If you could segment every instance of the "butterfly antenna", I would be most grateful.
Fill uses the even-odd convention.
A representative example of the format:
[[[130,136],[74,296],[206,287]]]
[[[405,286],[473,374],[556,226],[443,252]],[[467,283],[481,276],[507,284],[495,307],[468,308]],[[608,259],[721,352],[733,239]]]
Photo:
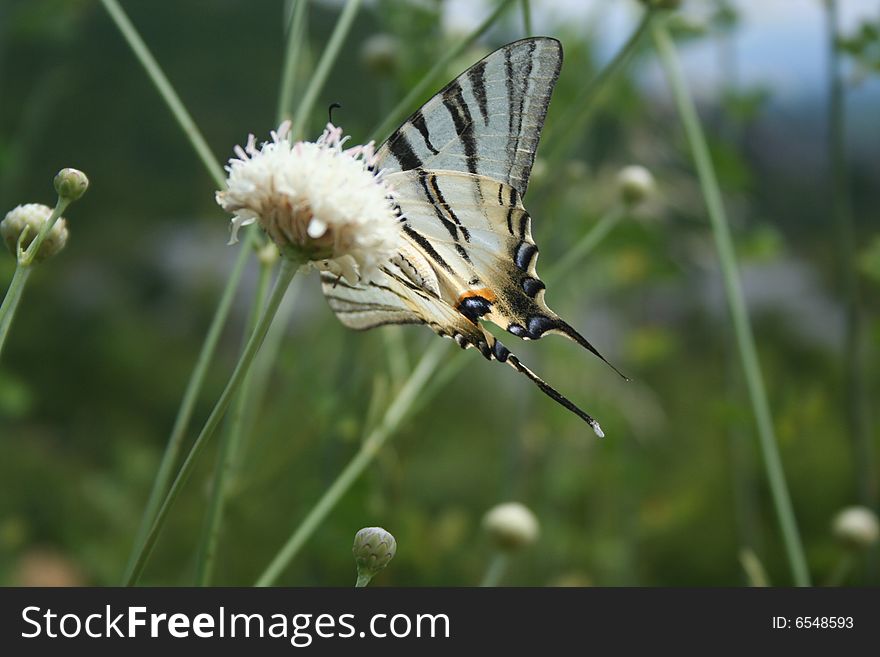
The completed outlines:
[[[591,343],[572,327],[562,319],[558,319],[555,323],[554,329],[569,338],[592,353],[605,363],[619,375],[623,380],[630,381],[629,377],[625,376],[621,371],[607,360]]]
[[[539,389],[552,399],[567,409],[575,414],[587,423],[600,438],[604,437],[604,433],[596,420],[544,381],[528,368],[513,354],[508,354],[505,361],[517,371],[524,375],[537,385]]]
[[[328,110],[328,117],[329,123],[333,124],[332,113],[334,109],[341,109],[342,105],[338,102],[334,102],[329,105]]]

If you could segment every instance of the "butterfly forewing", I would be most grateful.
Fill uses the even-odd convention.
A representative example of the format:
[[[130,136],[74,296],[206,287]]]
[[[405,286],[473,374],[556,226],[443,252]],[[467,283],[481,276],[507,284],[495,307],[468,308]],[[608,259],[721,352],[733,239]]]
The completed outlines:
[[[379,151],[379,166],[390,171],[406,171],[418,168],[461,171],[481,175],[510,185],[524,196],[550,97],[561,67],[562,51],[560,43],[552,38],[533,38],[514,42],[492,53],[449,84],[409,118],[385,143]]]

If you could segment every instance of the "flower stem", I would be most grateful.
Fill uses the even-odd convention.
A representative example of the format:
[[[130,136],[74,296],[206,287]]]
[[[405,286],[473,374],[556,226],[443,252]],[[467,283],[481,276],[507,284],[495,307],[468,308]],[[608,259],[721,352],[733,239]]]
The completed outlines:
[[[548,130],[543,151],[545,157],[552,158],[562,155],[563,151],[576,142],[571,136],[580,131],[591,115],[599,106],[597,100],[602,92],[607,89],[608,83],[617,76],[634,54],[648,30],[656,14],[656,9],[648,8],[644,13],[638,25],[623,46],[606,66],[581,89],[576,98],[569,106],[568,111],[558,120],[553,123],[556,129]]]
[[[164,496],[197,400],[203,386],[207,371],[212,361],[221,332],[225,325],[250,252],[248,246],[253,245],[258,235],[256,227],[248,229],[246,242],[242,247],[227,281],[187,385],[143,514],[126,571],[132,570],[136,556],[141,553],[149,529],[153,524],[160,504]],[[155,86],[213,180],[219,187],[225,183],[222,168],[211,152],[204,139],[182,102],[132,24],[116,0],[102,0],[105,7]]]
[[[439,75],[444,72],[450,62],[456,58],[488,29],[496,20],[513,0],[501,0],[494,11],[473,31],[454,46],[443,53],[434,65],[386,117],[387,118],[370,131],[370,139],[385,138],[413,108],[415,104]]]
[[[845,322],[844,347],[845,397],[848,431],[854,447],[854,459],[859,500],[871,508],[877,503],[878,481],[870,426],[862,347],[862,326],[856,246],[856,229],[849,190],[850,183],[846,152],[846,137],[844,83],[842,79],[838,44],[839,16],[837,0],[825,0],[827,37],[829,52],[829,70],[828,145],[831,174],[830,178],[833,217],[838,229],[839,258],[844,288]]]
[[[769,587],[769,581],[763,566],[760,560],[751,548],[742,548],[739,553],[739,560],[745,574],[749,586],[754,587]]]
[[[500,552],[495,552],[490,560],[485,574],[480,584],[480,587],[497,587],[499,584],[507,568],[508,562],[508,556]]]
[[[652,30],[654,42],[673,94],[694,160],[713,232],[741,363],[757,428],[759,440],[772,497],[794,582],[798,586],[809,586],[810,579],[779,453],[769,406],[752,331],[740,282],[735,251],[718,184],[709,152],[694,104],[687,88],[673,42],[664,25],[654,23]]]
[[[196,585],[207,586],[212,578],[224,513],[230,490],[230,477],[234,462],[238,454],[244,429],[244,419],[251,394],[250,383],[256,371],[255,366],[245,377],[232,409],[226,432],[220,445],[202,541],[197,557],[196,572]],[[251,335],[257,326],[268,290],[273,265],[261,260],[259,278],[250,317],[245,335]]]
[[[292,128],[292,139],[300,138],[319,94],[325,83],[330,71],[338,56],[352,25],[362,0],[348,0],[337,21],[330,38],[305,91],[302,99],[296,111]]]
[[[546,275],[545,282],[549,283],[560,278],[567,273],[594,249],[620,222],[627,215],[625,207],[617,203],[606,211],[587,233],[558,260],[550,269]]]
[[[405,417],[409,414],[420,392],[431,377],[442,357],[447,351],[446,341],[435,341],[424,354],[386,411],[379,425],[371,431],[356,454],[318,501],[254,584],[263,587],[272,585],[346,492],[372,461],[389,437],[393,435]]]
[[[170,510],[191,473],[198,456],[218,427],[232,399],[238,391],[263,341],[287,289],[301,263],[284,257],[278,273],[275,284],[264,311],[239,360],[224,390],[181,466],[159,509],[148,533],[125,577],[125,584],[129,586],[134,585],[138,581]]]
[[[142,552],[144,542],[150,529],[154,524],[156,516],[167,490],[200,393],[222,332],[228,318],[236,292],[241,281],[251,250],[250,246],[255,236],[254,230],[247,230],[248,239],[241,248],[222,294],[187,384],[146,505],[140,523],[126,569],[126,573],[132,570],[136,556]]]
[[[825,584],[826,587],[839,587],[843,585],[850,574],[855,564],[855,560],[853,554],[848,551],[841,556],[828,578]]]
[[[211,491],[211,497],[196,563],[196,583],[205,587],[212,579],[225,508],[230,492],[230,481],[234,476],[235,465],[240,453],[242,441],[248,430],[251,409],[262,397],[271,367],[262,363],[268,355],[270,364],[274,362],[280,343],[270,332],[260,353],[243,383],[231,414],[228,428],[221,443]],[[277,123],[290,118],[299,54],[305,37],[307,0],[293,0],[294,4],[287,34],[284,68],[282,74],[276,120]],[[258,289],[253,298],[250,323],[246,335],[250,334],[259,316],[267,289],[272,267],[268,262],[261,260]]]
[[[359,572],[357,576],[355,587],[356,588],[366,587],[373,577],[364,573]]]
[[[288,32],[282,76],[277,109],[277,123],[292,118],[293,91],[295,87],[297,68],[299,61],[299,56],[304,39],[306,10],[309,0],[294,0],[295,4],[293,9]]]
[[[17,308],[22,296],[27,281],[31,271],[31,267],[18,264],[14,272],[12,280],[7,290],[6,294],[0,307],[0,354],[1,354],[13,320]]]
[[[198,128],[160,67],[124,11],[116,0],[101,0],[106,10],[131,48],[167,105],[217,186],[222,186],[225,178],[222,167],[218,163]]]
[[[524,32],[528,36],[532,35],[533,31],[532,24],[532,15],[531,11],[530,0],[521,0],[521,5],[522,11]]]

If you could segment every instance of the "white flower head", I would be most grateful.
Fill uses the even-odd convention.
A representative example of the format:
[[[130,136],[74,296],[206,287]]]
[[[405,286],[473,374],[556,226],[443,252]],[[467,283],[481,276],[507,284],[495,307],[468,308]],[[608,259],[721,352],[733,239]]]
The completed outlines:
[[[483,526],[496,548],[505,551],[514,551],[530,545],[537,540],[539,533],[539,523],[532,511],[522,504],[517,502],[509,502],[495,506],[487,512],[483,519]]]
[[[833,533],[839,540],[853,548],[866,549],[877,543],[880,538],[880,523],[875,513],[869,508],[862,506],[852,506],[843,509],[837,513],[832,522]]]
[[[19,246],[23,252],[27,249],[54,212],[51,208],[42,204],[30,203],[18,206],[6,214],[5,218],[0,223],[0,235],[12,254],[17,257]],[[68,239],[67,222],[63,217],[59,217],[47,234],[36,253],[34,258],[34,262],[40,262],[54,255],[64,248]]]
[[[343,130],[329,123],[317,142],[291,142],[290,123],[286,120],[271,136],[271,140],[258,147],[254,136],[250,135],[245,147],[236,146],[235,155],[227,166],[227,189],[216,193],[217,203],[233,214],[231,243],[236,243],[239,227],[258,222],[285,256],[304,258],[316,268],[334,273],[351,283],[371,279],[384,262],[392,256],[399,245],[400,233],[399,211],[392,190],[386,183],[381,171],[376,170],[377,158],[373,143],[343,150]]]

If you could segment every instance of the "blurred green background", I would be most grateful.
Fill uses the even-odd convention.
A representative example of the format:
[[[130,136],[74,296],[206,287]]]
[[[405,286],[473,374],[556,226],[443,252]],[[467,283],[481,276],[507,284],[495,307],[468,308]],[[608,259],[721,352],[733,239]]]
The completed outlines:
[[[584,124],[552,158],[541,152],[527,199],[544,272],[616,202],[615,172],[633,162],[651,168],[658,191],[547,294],[548,303],[633,379],[625,383],[599,361],[560,338],[510,346],[538,374],[603,422],[605,441],[514,373],[469,351],[464,369],[405,424],[288,568],[279,584],[353,585],[352,537],[362,526],[381,525],[397,536],[398,554],[376,585],[476,585],[492,553],[479,522],[488,508],[508,500],[522,501],[540,518],[541,538],[511,562],[505,585],[739,585],[748,583],[739,554],[752,550],[775,586],[792,583],[760,458],[702,197],[668,90],[648,38]],[[238,248],[227,246],[230,219],[214,204],[214,185],[100,4],[92,0],[0,0],[0,210],[27,202],[55,203],[51,177],[63,166],[79,167],[91,178],[91,190],[67,212],[71,235],[67,248],[33,275],[0,364],[0,584],[118,583],[186,381]],[[841,54],[846,101],[848,185],[856,228],[856,257],[842,251],[833,212],[828,127],[828,46],[822,2],[686,2],[675,23],[686,71],[699,103],[729,213],[780,448],[813,580],[827,582],[846,553],[829,526],[843,506],[877,503],[877,432],[867,427],[874,460],[859,458],[848,412],[845,280],[858,269],[862,394],[871,411],[880,387],[880,216],[880,120],[875,1],[841,0],[844,35],[866,37]],[[314,273],[297,284],[293,312],[266,394],[238,462],[214,580],[221,585],[251,584],[356,450],[375,394],[380,404],[392,390],[384,330],[350,333],[332,316]],[[123,4],[221,161],[251,132],[264,139],[273,127],[283,58],[285,8],[283,2],[129,0]],[[492,3],[426,2],[368,2],[360,14],[310,118],[309,135],[318,135],[331,101],[343,104],[333,117],[358,144],[451,45],[491,11]],[[582,89],[637,24],[641,6],[634,1],[577,3],[531,0],[535,31],[563,41],[566,62],[547,117],[545,136],[559,130]],[[142,581],[151,584],[189,584],[216,454],[212,444],[174,509]],[[235,364],[257,276],[252,262],[188,435],[192,440]],[[516,4],[432,86],[430,94],[495,47],[526,35]],[[340,13],[338,2],[312,2],[298,94]],[[880,584],[876,543],[843,578],[848,584]],[[403,327],[411,362],[436,338],[426,328]],[[0,283],[9,283],[15,260],[1,256]],[[367,56],[378,44],[392,47],[383,65]]]

